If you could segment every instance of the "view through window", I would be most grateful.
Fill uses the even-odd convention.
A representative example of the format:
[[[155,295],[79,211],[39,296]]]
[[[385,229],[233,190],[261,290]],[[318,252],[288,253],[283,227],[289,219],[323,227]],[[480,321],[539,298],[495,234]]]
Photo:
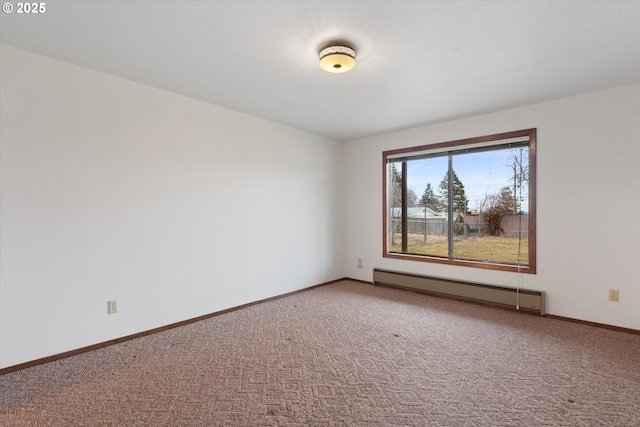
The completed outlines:
[[[512,271],[535,273],[535,155],[536,129],[520,131],[384,152],[385,186],[384,256]]]

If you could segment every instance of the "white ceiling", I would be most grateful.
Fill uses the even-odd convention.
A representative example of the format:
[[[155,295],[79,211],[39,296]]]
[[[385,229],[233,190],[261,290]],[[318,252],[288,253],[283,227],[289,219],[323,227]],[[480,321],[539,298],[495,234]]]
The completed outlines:
[[[2,13],[0,41],[4,44],[27,50],[340,140],[350,140],[394,130],[470,116],[640,81],[640,1],[627,1],[273,1],[47,1],[45,14]],[[334,75],[319,70],[317,54],[320,46],[335,39],[352,42],[359,60],[353,72]]]

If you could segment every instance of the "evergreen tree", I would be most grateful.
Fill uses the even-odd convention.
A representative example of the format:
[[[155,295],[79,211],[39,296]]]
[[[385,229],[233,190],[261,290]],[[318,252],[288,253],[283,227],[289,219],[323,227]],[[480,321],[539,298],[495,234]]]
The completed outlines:
[[[392,208],[400,208],[402,205],[402,174],[397,168],[395,164],[391,164],[391,196]]]
[[[465,192],[464,185],[458,177],[454,170],[452,170],[453,192],[452,202],[453,208],[453,212],[464,213],[467,209],[469,203]],[[448,178],[448,172],[444,177],[439,186],[439,191],[440,195],[439,199],[441,204],[446,207],[449,203]]]
[[[428,208],[434,211],[440,211],[444,208],[437,196],[436,196],[432,187],[430,183],[428,183],[420,199],[420,205]]]

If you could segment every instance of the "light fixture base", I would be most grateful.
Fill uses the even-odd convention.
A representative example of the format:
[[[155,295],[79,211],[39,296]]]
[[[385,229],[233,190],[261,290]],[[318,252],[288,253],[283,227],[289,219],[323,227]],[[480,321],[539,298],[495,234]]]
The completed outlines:
[[[354,49],[345,45],[332,44],[322,49],[319,54],[320,58],[320,67],[325,71],[333,73],[343,73],[349,71],[355,67],[356,62],[355,58],[356,54]]]

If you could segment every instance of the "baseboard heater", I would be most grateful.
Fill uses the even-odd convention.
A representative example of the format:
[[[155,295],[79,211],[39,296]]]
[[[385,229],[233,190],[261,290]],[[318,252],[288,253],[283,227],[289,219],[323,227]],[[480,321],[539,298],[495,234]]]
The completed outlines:
[[[432,277],[400,272],[379,269],[375,268],[373,274],[373,284],[382,285],[418,291],[461,299],[479,302],[533,312],[545,316],[545,295],[544,291],[527,290],[507,287]]]

